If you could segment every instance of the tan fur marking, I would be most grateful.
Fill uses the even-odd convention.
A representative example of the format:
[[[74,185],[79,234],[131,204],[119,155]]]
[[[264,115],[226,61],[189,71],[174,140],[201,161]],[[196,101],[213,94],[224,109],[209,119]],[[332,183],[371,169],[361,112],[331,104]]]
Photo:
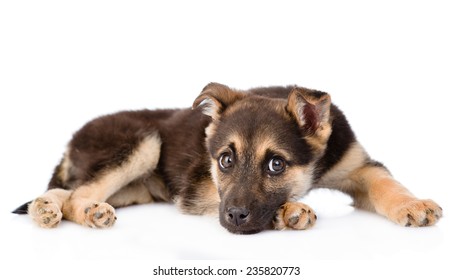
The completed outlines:
[[[325,174],[315,186],[316,188],[318,187],[336,189],[344,192],[348,194],[353,198],[355,207],[375,212],[375,210],[371,202],[369,201],[367,188],[361,181],[360,176],[355,176],[355,172],[364,166],[369,157],[367,153],[359,143],[354,143],[343,157],[340,162]]]
[[[442,215],[442,210],[436,203],[430,200],[421,200],[412,195],[405,187],[395,180],[392,177],[386,169],[382,167],[365,165],[369,158],[360,144],[355,142],[339,163],[322,177],[315,187],[323,187],[337,189],[351,195],[354,200],[354,206],[360,208],[378,213],[401,225],[412,226],[422,226],[434,224]]]
[[[442,209],[433,200],[422,200],[418,199],[414,196],[403,186],[399,182],[395,181],[387,171],[378,167],[364,167],[353,175],[361,180],[368,191],[368,199],[378,213],[387,217],[394,222],[404,226],[426,226],[435,224],[442,215]]]
[[[275,151],[278,147],[275,143],[272,138],[267,136],[263,133],[260,134],[264,134],[259,137],[255,137],[257,138],[253,146],[256,147],[255,156],[256,161],[259,162],[265,158],[267,151],[267,150],[271,150]],[[286,157],[285,153],[284,155],[280,155]]]
[[[293,200],[297,200],[308,192],[311,188],[313,168],[312,166],[294,167],[289,166],[287,171],[289,174],[285,175],[291,178],[293,178],[290,184],[293,186],[290,193],[289,198]]]
[[[107,173],[98,180],[85,186],[81,186],[74,192],[73,196],[89,198],[98,201],[104,201],[120,189],[132,181],[152,171],[156,168],[159,159],[161,142],[158,136],[153,135],[145,138],[134,153],[130,157],[128,161],[119,167],[107,172]]]
[[[245,148],[247,145],[247,143],[244,143],[244,139],[239,134],[235,133],[229,136],[229,143],[233,143],[235,147],[236,151],[239,156],[243,155],[244,150],[245,152]]]
[[[319,127],[314,135],[305,137],[305,139],[315,152],[315,156],[318,157],[322,157],[326,149],[328,140],[332,132],[331,124],[329,123],[324,123],[319,126]]]
[[[206,139],[205,137],[206,141],[212,137],[215,133],[216,132],[217,124],[216,125],[215,121],[212,121],[205,129]]]
[[[236,151],[238,155],[242,155],[243,153],[244,147],[246,144],[247,143],[243,143],[243,139],[240,135],[235,133],[228,136],[228,138],[226,142],[228,146],[224,146],[219,152],[224,152],[229,148],[229,144],[234,144]],[[209,132],[210,133],[210,127],[212,127],[211,129],[215,129],[215,124],[214,126],[210,125],[211,126],[208,126],[206,130],[209,129],[208,133]],[[208,138],[206,138],[206,141],[208,141]]]
[[[114,207],[123,207],[128,205],[149,203],[153,201],[153,199],[147,188],[143,182],[136,182],[132,183],[121,189],[110,197],[108,198],[107,202]]]
[[[164,184],[163,180],[156,175],[152,175],[151,177],[141,180],[136,181],[131,183],[117,192],[107,199],[107,203],[108,203],[115,207],[122,207],[134,204],[141,204],[150,203],[156,201],[161,201],[170,202],[170,195],[167,189]]]
[[[67,182],[67,181],[69,177],[69,171],[72,165],[72,163],[70,159],[69,158],[69,151],[70,150],[66,151],[63,157],[63,160],[59,170],[58,176],[63,182]]]
[[[158,135],[154,134],[144,139],[133,154],[129,158],[127,162],[116,168],[107,172],[97,180],[86,185],[78,187],[73,193],[67,204],[63,206],[63,212],[64,218],[68,219],[80,224],[85,225],[99,227],[95,222],[86,219],[89,213],[85,212],[88,208],[92,209],[94,204],[98,204],[102,203],[103,207],[96,213],[112,212],[114,216],[114,209],[103,204],[112,195],[131,182],[155,169],[157,165],[160,153],[161,140]]]
[[[189,209],[185,208],[181,205],[182,200],[178,199],[176,200],[176,204],[181,211],[187,214],[202,215],[218,216],[218,211],[220,202],[220,198],[216,186],[212,184],[211,180],[206,180],[197,187],[202,190],[202,194],[197,197],[196,203],[196,207],[190,207]]]
[[[256,162],[260,162],[264,160],[265,157],[268,150],[270,150],[274,152],[280,156],[286,159],[291,159],[290,153],[289,155],[286,151],[286,150],[280,148],[280,145],[277,144],[272,137],[269,137],[264,131],[261,135],[255,138],[255,142],[253,146],[256,147],[255,158]]]
[[[234,146],[236,150],[236,156],[240,157],[244,155],[243,154],[244,150],[247,145],[248,144],[243,142],[243,138],[238,134],[231,134],[230,136],[229,134],[227,141],[225,141],[227,144],[228,145],[223,147],[218,151],[219,153],[226,152],[229,148],[229,144],[234,144]],[[214,159],[216,166],[216,159]]]
[[[146,186],[152,197],[153,201],[159,201],[170,202],[171,200],[171,196],[168,189],[165,184],[162,178],[154,174],[153,175],[145,180],[144,183]]]
[[[214,183],[215,188],[218,188],[219,184],[218,170],[217,165],[217,160],[215,159],[211,159],[211,167],[210,169],[213,183]]]
[[[362,167],[369,158],[367,154],[363,148],[359,143],[354,143],[349,149],[342,159],[330,170],[324,175],[322,177],[315,187],[321,187],[338,189],[347,192],[351,189],[356,188],[356,182],[351,180],[350,176],[353,172]]]

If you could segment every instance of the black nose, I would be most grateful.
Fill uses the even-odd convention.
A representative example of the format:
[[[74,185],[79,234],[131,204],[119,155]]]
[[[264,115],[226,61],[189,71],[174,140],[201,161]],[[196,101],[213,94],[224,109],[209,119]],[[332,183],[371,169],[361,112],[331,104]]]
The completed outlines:
[[[227,209],[227,219],[230,223],[235,225],[238,226],[246,222],[247,222],[247,217],[249,216],[249,212],[250,213],[248,209],[239,207],[231,207]]]

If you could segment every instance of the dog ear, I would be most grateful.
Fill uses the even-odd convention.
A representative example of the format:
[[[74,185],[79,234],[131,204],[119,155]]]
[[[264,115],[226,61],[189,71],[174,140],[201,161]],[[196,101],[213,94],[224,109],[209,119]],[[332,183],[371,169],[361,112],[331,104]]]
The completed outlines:
[[[238,100],[244,97],[244,94],[231,89],[224,85],[217,83],[210,83],[206,86],[205,86],[200,95],[196,99],[193,104],[192,109],[201,108],[204,114],[210,116],[215,120],[219,118],[226,108]]]
[[[286,110],[295,117],[300,126],[304,128],[309,135],[315,134],[318,129],[327,125],[329,121],[331,100],[329,94],[324,92],[295,87],[289,94]]]

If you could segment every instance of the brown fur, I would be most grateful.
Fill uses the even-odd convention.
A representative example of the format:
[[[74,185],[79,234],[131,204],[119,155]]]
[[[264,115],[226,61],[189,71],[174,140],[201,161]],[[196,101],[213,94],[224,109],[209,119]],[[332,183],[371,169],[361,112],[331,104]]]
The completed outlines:
[[[314,188],[332,188],[345,192],[353,198],[356,207],[376,212],[403,226],[432,226],[442,215],[442,209],[431,200],[419,200],[393,178],[383,165],[372,160],[357,141],[344,115],[332,102],[328,93],[297,87],[271,87],[239,91],[220,84],[213,83],[206,86],[194,102],[193,109],[121,112],[96,119],[88,123],[74,135],[62,160],[55,170],[47,191],[28,206],[28,213],[41,227],[56,227],[63,218],[89,227],[102,228],[113,226],[116,219],[114,208],[157,201],[174,201],[183,212],[193,214],[218,214],[223,227],[234,233],[253,233],[266,229],[306,229],[312,227],[317,219],[314,210],[296,200]]]

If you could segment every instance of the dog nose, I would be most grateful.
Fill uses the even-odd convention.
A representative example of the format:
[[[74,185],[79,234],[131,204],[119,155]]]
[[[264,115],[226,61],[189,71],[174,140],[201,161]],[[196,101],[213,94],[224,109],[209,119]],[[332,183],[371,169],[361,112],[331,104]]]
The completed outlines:
[[[238,226],[246,222],[250,212],[249,211],[248,209],[239,207],[231,207],[227,209],[227,217],[229,222],[237,226]]]

